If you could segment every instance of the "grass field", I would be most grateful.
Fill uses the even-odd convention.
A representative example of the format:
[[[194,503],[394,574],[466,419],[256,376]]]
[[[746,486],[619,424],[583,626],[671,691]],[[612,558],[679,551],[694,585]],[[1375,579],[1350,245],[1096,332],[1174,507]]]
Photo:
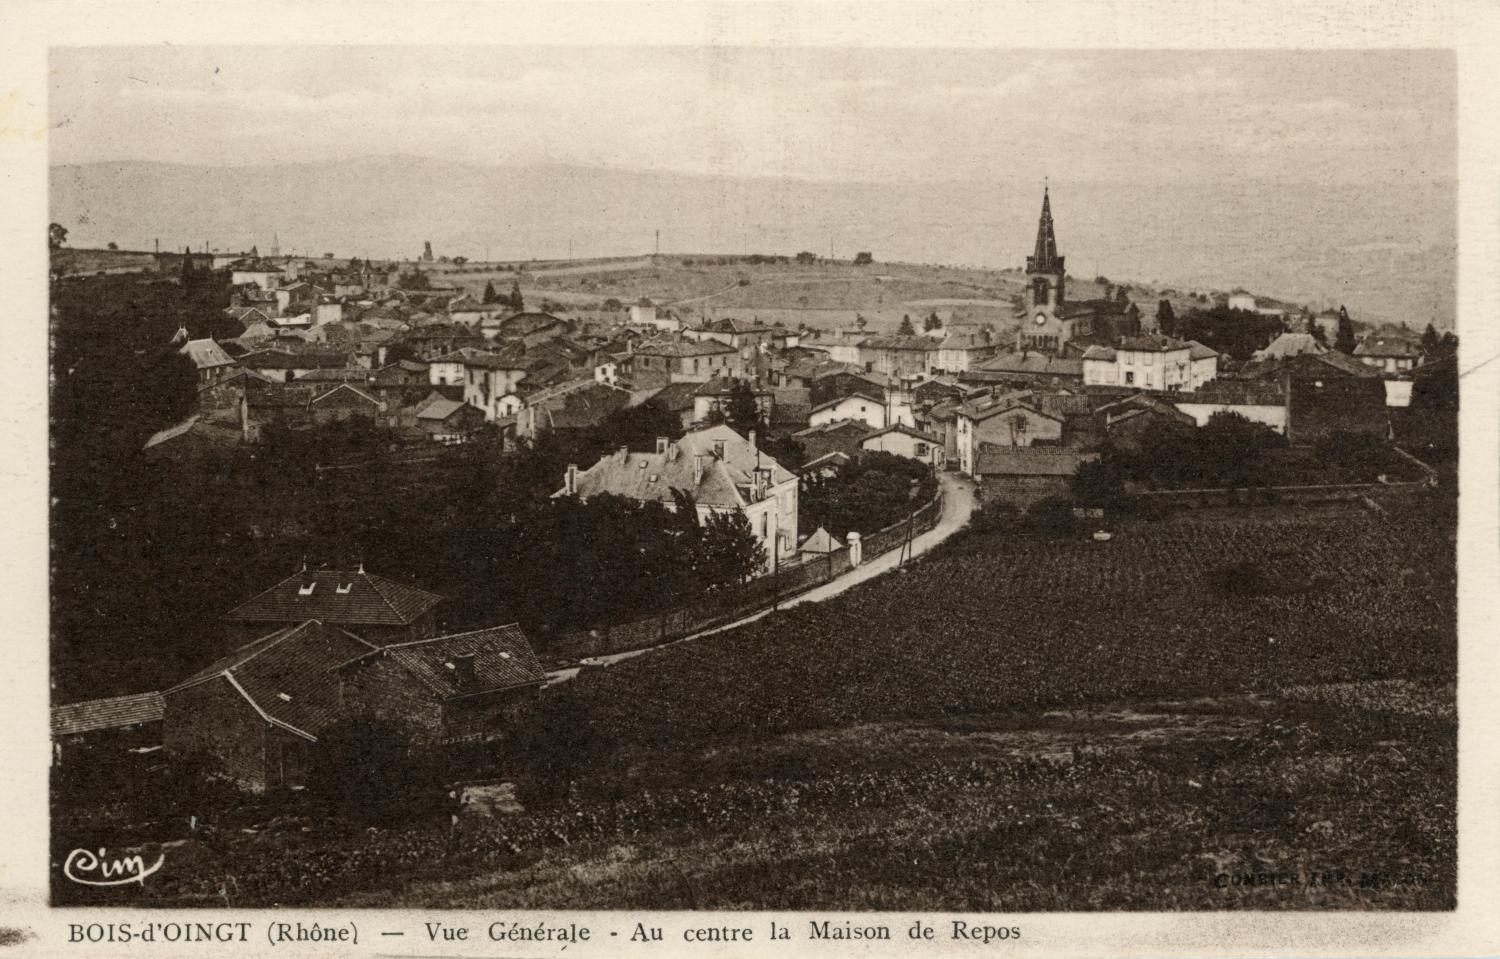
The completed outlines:
[[[1387,512],[1279,509],[1125,524],[1109,544],[1074,535],[971,534],[901,574],[879,578],[829,602],[779,613],[736,631],[650,654],[549,691],[537,733],[554,745],[522,780],[530,811],[510,819],[416,822],[372,833],[332,825],[292,806],[254,836],[225,827],[174,851],[147,900],[161,905],[303,903],[491,908],[901,909],[905,910],[1451,908],[1455,886],[1454,564],[1450,501],[1411,499]]]

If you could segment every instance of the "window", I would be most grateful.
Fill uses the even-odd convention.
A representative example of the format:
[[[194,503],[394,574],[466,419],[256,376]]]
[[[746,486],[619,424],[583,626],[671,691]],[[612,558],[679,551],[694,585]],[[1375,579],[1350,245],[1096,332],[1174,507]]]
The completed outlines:
[[[925,457],[929,454],[928,444],[919,441],[916,445],[916,455],[919,457]]]
[[[1124,375],[1124,381],[1127,385],[1135,383],[1135,374],[1131,371],[1126,371]]]

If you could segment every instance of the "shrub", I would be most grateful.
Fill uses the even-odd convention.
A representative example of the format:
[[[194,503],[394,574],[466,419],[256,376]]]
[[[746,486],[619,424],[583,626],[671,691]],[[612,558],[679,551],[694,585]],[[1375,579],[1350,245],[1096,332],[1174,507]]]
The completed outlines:
[[[410,748],[408,739],[398,728],[379,720],[359,717],[345,720],[324,731],[307,786],[308,795],[338,818],[362,824],[385,823],[400,820],[418,809],[439,807],[445,794],[441,765],[431,751]]]

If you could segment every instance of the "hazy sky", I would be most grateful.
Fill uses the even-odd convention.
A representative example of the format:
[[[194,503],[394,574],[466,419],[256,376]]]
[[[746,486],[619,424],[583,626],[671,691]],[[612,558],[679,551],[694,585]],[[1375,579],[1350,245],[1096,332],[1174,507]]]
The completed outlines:
[[[1265,178],[1347,182],[1455,176],[1455,65],[1444,52],[1016,52],[707,48],[163,47],[62,48],[51,54],[52,163],[129,159],[243,165],[403,153],[502,165],[551,163],[835,181],[1057,179],[1088,180]]]

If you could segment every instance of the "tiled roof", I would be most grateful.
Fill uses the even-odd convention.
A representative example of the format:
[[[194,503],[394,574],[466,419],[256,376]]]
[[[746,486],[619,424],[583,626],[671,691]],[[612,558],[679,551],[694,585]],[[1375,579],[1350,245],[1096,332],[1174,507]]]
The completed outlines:
[[[358,662],[383,654],[401,665],[425,689],[439,698],[464,696],[540,683],[546,676],[531,645],[518,626],[512,624],[387,646],[379,651],[359,655]],[[465,681],[457,667],[455,657],[473,656],[473,680]]]
[[[837,537],[830,534],[825,528],[820,526],[800,547],[800,552],[822,555],[835,552],[841,549],[845,548],[843,542]]]
[[[123,727],[161,720],[163,713],[163,699],[159,691],[72,703],[52,708],[50,718],[52,736],[64,736]]]
[[[1363,356],[1401,358],[1415,358],[1421,355],[1421,350],[1417,345],[1397,337],[1372,336],[1364,337],[1357,346],[1353,355],[1357,357]]]
[[[861,421],[845,419],[840,419],[809,427],[792,434],[796,437],[801,437],[848,431],[863,434],[869,431],[869,426]]]
[[[1363,362],[1336,350],[1329,350],[1323,353],[1316,355],[1315,359],[1319,362],[1341,372],[1354,376],[1367,378],[1379,376],[1380,371]]]
[[[872,432],[861,440],[862,444],[888,433],[896,432],[901,433],[934,445],[942,445],[943,439],[899,423]]]
[[[1098,454],[1068,449],[1025,447],[982,446],[977,453],[975,471],[978,475],[999,476],[1072,476],[1081,465],[1098,459]]]
[[[1092,360],[1114,362],[1117,357],[1116,351],[1110,347],[1098,345],[1092,345],[1082,354],[1082,359],[1086,361]]]
[[[249,622],[303,622],[312,618],[333,624],[409,625],[442,600],[441,596],[368,573],[319,569],[296,573],[226,614],[224,619]]]
[[[1122,337],[1119,346],[1120,350],[1143,352],[1168,352],[1189,349],[1188,344],[1183,341],[1160,334],[1147,334],[1139,336]]]
[[[901,350],[926,352],[933,351],[939,348],[933,337],[917,336],[893,336],[871,337],[859,344],[861,349]]]
[[[164,698],[203,682],[225,680],[263,716],[267,721],[312,739],[339,714],[337,677],[331,672],[343,663],[378,647],[344,630],[315,620],[311,620],[277,630],[251,643],[207,667],[163,693]]]
[[[1061,358],[1039,353],[1003,353],[989,359],[979,365],[978,370],[992,372],[1042,374],[1063,376],[1082,377],[1082,360]]]
[[[345,382],[328,391],[321,393],[312,399],[310,403],[317,404],[334,397],[343,398],[351,395],[356,399],[377,407],[383,405],[380,400],[361,389]]]
[[[1252,356],[1252,360],[1258,360],[1289,357],[1304,354],[1321,354],[1328,350],[1309,333],[1281,333],[1263,349],[1255,352]]]
[[[670,357],[690,357],[708,355],[716,355],[738,352],[736,348],[715,340],[710,339],[701,341],[682,341],[644,342],[637,345],[635,349],[636,354]]]
[[[813,406],[809,412],[816,412],[835,407],[842,403],[852,400],[863,400],[883,407],[885,401],[881,398],[872,394],[861,391],[856,391],[847,395],[838,397]]]
[[[236,361],[232,358],[211,338],[189,340],[179,349],[179,353],[187,355],[199,370],[216,368],[227,365],[234,365]]]
[[[1221,355],[1211,348],[1195,340],[1187,341],[1190,353],[1189,354],[1191,360],[1207,359]]]
[[[246,354],[239,359],[240,364],[253,369],[325,369],[346,367],[349,358],[342,353],[302,352],[293,352],[268,349]]]
[[[438,398],[433,400],[421,409],[416,415],[418,419],[424,419],[441,421],[446,419],[465,406],[463,402],[442,398]]]
[[[669,411],[680,411],[693,408],[693,399],[699,384],[691,382],[675,382],[669,384],[653,394],[650,399],[659,403]]]
[[[770,485],[776,485],[795,478],[793,474],[770,456],[751,447],[747,440],[725,424],[688,433],[664,453],[617,452],[605,456],[591,467],[577,474],[577,493],[582,498],[607,493],[644,501],[673,502],[672,489],[692,493],[698,505],[732,509],[746,504],[752,481],[752,471],[758,467],[770,471]],[[722,442],[724,449],[723,460],[714,455],[716,444]],[[695,478],[696,467],[701,465],[701,473]]]

